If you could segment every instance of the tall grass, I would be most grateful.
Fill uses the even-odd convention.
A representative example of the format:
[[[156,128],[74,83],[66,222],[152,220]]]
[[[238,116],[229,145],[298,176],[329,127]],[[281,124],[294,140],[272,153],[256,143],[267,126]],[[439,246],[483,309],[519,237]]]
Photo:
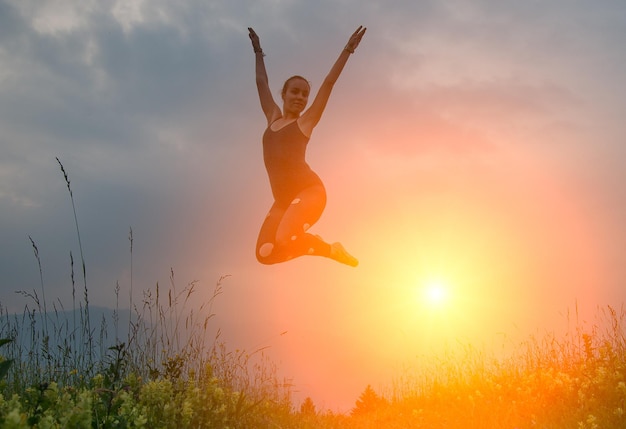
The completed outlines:
[[[175,415],[163,416],[159,407],[183,394],[185,403],[195,404],[190,416],[203,413],[203,400],[220,401],[231,417],[247,428],[331,428],[360,429],[429,428],[616,429],[626,426],[626,309],[609,306],[600,308],[591,326],[577,320],[567,333],[559,335],[550,333],[522,341],[509,356],[502,357],[468,344],[407,366],[379,395],[368,386],[350,415],[317,412],[309,399],[298,413],[291,401],[291,383],[276,376],[276,369],[260,349],[252,353],[228,350],[218,331],[212,336],[207,335],[212,317],[212,306],[222,292],[223,277],[216,284],[211,298],[194,311],[184,309],[197,292],[197,282],[191,282],[179,291],[171,274],[169,287],[163,291],[159,287],[145,295],[132,323],[128,343],[116,343],[101,360],[92,374],[62,375],[72,364],[65,351],[53,359],[30,360],[30,349],[12,357],[18,363],[24,356],[26,365],[14,366],[10,372],[4,390],[24,394],[33,383],[53,382],[76,389],[82,386],[95,388],[100,398],[108,394],[106,403],[111,408],[126,389],[136,389],[137,382],[144,386],[136,398],[152,398],[148,408],[155,418],[177,420]],[[26,322],[25,334],[40,340],[32,314],[21,315],[20,322]],[[50,319],[52,337],[70,326],[55,316]],[[14,332],[18,325],[4,322],[1,337]],[[225,400],[221,389],[237,394]],[[26,377],[29,373],[38,374],[38,379]],[[213,404],[211,414],[219,409]],[[8,315],[0,311],[5,321]],[[42,363],[53,367],[41,368]]]
[[[508,428],[579,429],[626,428],[626,313],[625,309],[608,306],[598,309],[596,318],[590,328],[584,329],[585,324],[576,319],[572,328],[563,335],[548,333],[540,337],[532,336],[518,345],[510,355],[503,357],[467,344],[432,358],[424,359],[404,369],[392,382],[387,391],[387,402],[353,417],[350,428]]]
[[[84,311],[79,312],[82,318],[81,322],[83,346],[82,351],[89,365],[93,365],[93,355],[91,322],[89,316],[89,304],[86,267],[78,219],[75,202],[68,174],[58,157],[56,159],[60,167],[62,173],[69,193],[73,214],[80,255],[81,259],[82,275],[84,289]],[[70,256],[72,268],[73,297],[75,295],[74,278],[74,262],[72,253],[70,251]]]
[[[45,386],[51,383],[74,388],[88,388],[94,377],[104,374],[109,388],[118,387],[123,380],[131,375],[143,380],[171,379],[176,380],[218,377],[222,384],[255,401],[262,398],[284,403],[290,396],[290,383],[278,380],[275,367],[269,362],[261,349],[250,352],[228,350],[219,333],[210,323],[214,316],[214,302],[223,293],[223,283],[228,276],[219,278],[208,298],[198,299],[199,287],[195,280],[180,288],[171,269],[168,287],[162,287],[158,282],[154,288],[144,290],[142,300],[138,303],[133,301],[132,263],[134,238],[132,228],[129,232],[131,275],[126,326],[120,326],[121,313],[118,282],[115,288],[116,307],[108,318],[104,313],[99,324],[94,325],[93,312],[90,307],[86,268],[76,206],[69,176],[61,161],[57,159],[70,196],[79,249],[83,291],[82,299],[77,299],[73,253],[70,252],[70,279],[72,291],[72,309],[67,311],[59,299],[51,303],[46,300],[44,274],[38,247],[34,239],[30,237],[40,276],[39,291],[18,291],[27,300],[22,313],[10,313],[0,305],[0,338],[11,339],[4,346],[2,355],[13,360],[13,365],[9,367],[2,385],[2,394],[22,394],[32,386]],[[120,337],[120,330],[125,331],[125,341]],[[114,335],[109,331],[113,321]]]
[[[84,292],[77,301],[73,257],[70,251],[72,310],[66,311],[61,300],[46,301],[44,271],[35,240],[29,236],[39,271],[39,288],[20,292],[27,302],[22,313],[10,313],[0,305],[0,427],[110,427],[187,428],[392,429],[398,428],[617,429],[626,427],[626,308],[610,306],[599,308],[591,325],[579,320],[578,308],[567,314],[569,330],[563,334],[549,333],[520,342],[507,356],[498,356],[469,344],[411,363],[378,393],[368,385],[349,415],[317,410],[309,397],[297,412],[291,398],[292,381],[278,378],[277,369],[260,348],[251,352],[228,349],[219,329],[212,325],[214,309],[228,275],[218,279],[209,297],[199,301],[199,283],[193,280],[180,288],[171,269],[167,285],[145,290],[139,303],[133,300],[133,231],[129,232],[131,276],[127,311],[120,308],[120,284],[115,285],[116,306],[112,313],[114,335],[110,335],[110,320],[104,315],[95,329],[92,324],[93,308],[89,306],[85,263],[73,195],[65,168],[57,158],[70,194],[80,249]]]
[[[60,301],[53,303],[53,313],[46,313],[44,304],[35,291],[20,293],[32,303],[27,304],[22,314],[11,314],[0,306],[0,338],[10,338],[14,340],[5,345],[5,355],[15,362],[6,375],[4,394],[22,393],[29,387],[54,382],[61,386],[86,387],[96,374],[105,374],[111,383],[119,382],[131,374],[144,380],[169,379],[185,379],[189,377],[217,377],[226,385],[251,397],[283,401],[290,397],[290,382],[277,380],[275,368],[260,349],[249,352],[241,350],[229,351],[221,338],[219,329],[213,332],[210,322],[215,315],[213,308],[214,302],[223,293],[223,283],[228,276],[221,277],[216,283],[210,296],[197,306],[198,282],[192,281],[179,290],[172,269],[167,289],[157,283],[155,288],[144,291],[142,303],[129,312],[126,342],[119,341],[118,331],[120,308],[116,306],[111,315],[116,334],[109,340],[109,321],[103,316],[98,331],[93,331],[89,343],[93,349],[94,362],[84,359],[81,344],[76,344],[75,330],[84,331],[90,312],[81,310],[80,327],[74,328],[70,322],[75,312],[65,312]]]
[[[13,363],[1,375],[5,378],[0,383],[0,427],[65,427],[65,413],[68,419],[81,418],[84,423],[74,427],[223,427],[220,422],[234,428],[265,428],[273,419],[288,419],[291,408],[291,383],[278,378],[276,368],[260,349],[250,352],[241,350],[229,351],[219,332],[211,333],[212,305],[222,291],[223,277],[218,280],[210,297],[195,307],[198,282],[191,282],[178,291],[172,271],[169,287],[145,291],[142,305],[136,307],[129,318],[127,342],[108,341],[108,322],[104,317],[92,341],[94,364],[87,363],[72,345],[69,313],[55,310],[54,314],[36,314],[42,303],[38,301],[32,311],[28,307],[22,315],[12,314],[0,307],[0,338],[12,338],[10,342],[1,342],[5,349],[1,353]],[[19,421],[29,421],[27,426],[5,426],[9,413],[2,408],[11,404],[13,412],[21,410]],[[42,316],[49,319],[50,339],[42,337]],[[15,396],[21,398],[21,405],[3,400]],[[24,293],[28,299],[36,300],[36,294]],[[44,422],[52,418],[56,425],[49,426]],[[0,366],[5,359],[0,355]]]

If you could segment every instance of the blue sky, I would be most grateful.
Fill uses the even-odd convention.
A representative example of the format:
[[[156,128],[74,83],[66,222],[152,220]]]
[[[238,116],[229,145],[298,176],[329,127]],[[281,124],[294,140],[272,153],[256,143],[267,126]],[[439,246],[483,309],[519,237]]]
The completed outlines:
[[[622,303],[626,269],[625,129],[622,116],[626,108],[626,4],[620,1],[364,1],[96,1],[0,0],[0,274],[2,307],[20,312],[27,302],[15,290],[40,290],[39,273],[29,236],[39,249],[47,297],[68,304],[71,299],[69,254],[79,255],[71,203],[56,157],[60,158],[71,180],[84,249],[92,305],[113,306],[117,282],[126,291],[130,283],[129,228],[133,230],[133,281],[138,300],[141,290],[168,283],[171,268],[182,285],[195,279],[209,291],[220,276],[230,274],[216,312],[233,347],[253,348],[264,343],[301,392],[330,407],[346,408],[366,385],[387,382],[395,366],[421,353],[430,337],[422,321],[407,322],[421,307],[399,311],[412,288],[432,273],[451,278],[458,296],[468,300],[467,319],[479,310],[485,317],[460,334],[489,342],[498,331],[524,332],[561,326],[563,312],[578,301],[590,312],[597,306]],[[254,59],[246,28],[251,25],[259,33],[276,99],[283,81],[292,74],[303,74],[317,87],[357,25],[369,27],[363,42],[344,70],[309,147],[308,160],[327,185],[330,203],[315,232],[343,242],[362,262],[356,271],[318,258],[265,268],[254,260],[255,236],[272,198],[261,160],[260,139],[265,126],[254,86]]]

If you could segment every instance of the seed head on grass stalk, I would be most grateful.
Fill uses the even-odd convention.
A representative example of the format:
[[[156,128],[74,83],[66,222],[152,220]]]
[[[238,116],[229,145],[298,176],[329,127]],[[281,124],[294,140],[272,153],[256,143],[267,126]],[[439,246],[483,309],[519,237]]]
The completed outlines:
[[[46,302],[42,266],[38,248],[31,236],[29,234],[29,239],[31,242],[34,252],[38,265],[40,277],[40,282],[42,294],[43,306],[43,313],[44,333],[44,337],[48,337],[47,312]],[[42,313],[40,307],[39,309],[40,313]]]
[[[127,344],[130,344],[132,328],[133,324],[132,316],[133,304],[133,241],[134,243],[133,236],[133,231],[131,226],[129,232],[129,237],[128,237],[130,245],[130,279],[129,302],[129,310],[130,308],[129,320],[128,333]]]
[[[77,216],[75,204],[69,178],[65,168],[57,156],[56,159],[64,176],[70,196],[76,228],[82,267],[84,288],[85,310],[85,327],[84,332],[87,342],[87,353],[88,361],[90,365],[93,363],[92,358],[92,342],[90,322],[88,292],[86,276],[86,268],[80,232]]]

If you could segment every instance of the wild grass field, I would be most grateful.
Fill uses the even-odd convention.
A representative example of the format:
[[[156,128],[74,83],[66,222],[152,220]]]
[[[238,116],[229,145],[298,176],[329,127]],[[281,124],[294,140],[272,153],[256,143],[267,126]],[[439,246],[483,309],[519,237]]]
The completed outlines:
[[[598,309],[599,318],[588,333],[578,328],[560,338],[550,335],[540,338],[529,338],[508,358],[496,358],[469,345],[422,362],[400,374],[378,393],[367,385],[349,413],[340,414],[318,409],[309,397],[300,405],[293,402],[290,382],[277,377],[277,368],[261,352],[231,351],[218,337],[209,343],[204,340],[211,313],[194,320],[192,313],[182,316],[181,303],[193,294],[193,284],[176,293],[173,287],[164,293],[167,298],[143,302],[144,312],[134,314],[127,337],[100,353],[95,350],[104,347],[102,334],[87,338],[84,323],[89,314],[78,315],[78,328],[66,319],[49,318],[47,328],[32,317],[40,308],[19,317],[2,311],[0,377],[0,428],[355,428],[626,428],[626,343],[624,335],[625,310],[609,307]],[[18,343],[18,336],[28,336],[28,344]],[[218,281],[214,297],[219,295],[221,286]]]
[[[420,362],[400,373],[378,392],[366,385],[349,413],[340,414],[318,409],[310,398],[295,404],[290,380],[280,379],[277,367],[260,351],[231,350],[212,325],[216,299],[221,294],[223,278],[218,280],[211,299],[195,307],[189,305],[197,289],[194,282],[178,288],[172,271],[168,287],[144,291],[141,302],[129,302],[130,313],[124,318],[118,304],[110,320],[93,320],[83,258],[71,265],[72,309],[66,312],[58,301],[45,299],[45,285],[36,243],[30,240],[40,269],[40,285],[31,291],[21,291],[28,303],[23,314],[11,314],[0,304],[0,428],[162,428],[321,429],[468,428],[619,429],[626,427],[626,367],[625,308],[608,306],[599,308],[593,324],[583,324],[574,312],[572,328],[563,335],[549,334],[521,342],[511,354],[497,357],[469,344]],[[68,176],[59,161],[71,196],[74,203]],[[81,234],[75,217],[78,240]],[[132,257],[132,229],[129,236]],[[115,293],[119,304],[119,287]]]

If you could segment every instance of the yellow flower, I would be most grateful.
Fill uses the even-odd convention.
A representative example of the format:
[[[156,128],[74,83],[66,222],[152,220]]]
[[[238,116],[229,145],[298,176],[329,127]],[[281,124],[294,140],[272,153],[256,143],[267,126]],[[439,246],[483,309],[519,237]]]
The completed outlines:
[[[597,420],[595,416],[591,414],[589,414],[586,420],[586,421],[591,429],[597,429],[598,427],[596,420]]]

